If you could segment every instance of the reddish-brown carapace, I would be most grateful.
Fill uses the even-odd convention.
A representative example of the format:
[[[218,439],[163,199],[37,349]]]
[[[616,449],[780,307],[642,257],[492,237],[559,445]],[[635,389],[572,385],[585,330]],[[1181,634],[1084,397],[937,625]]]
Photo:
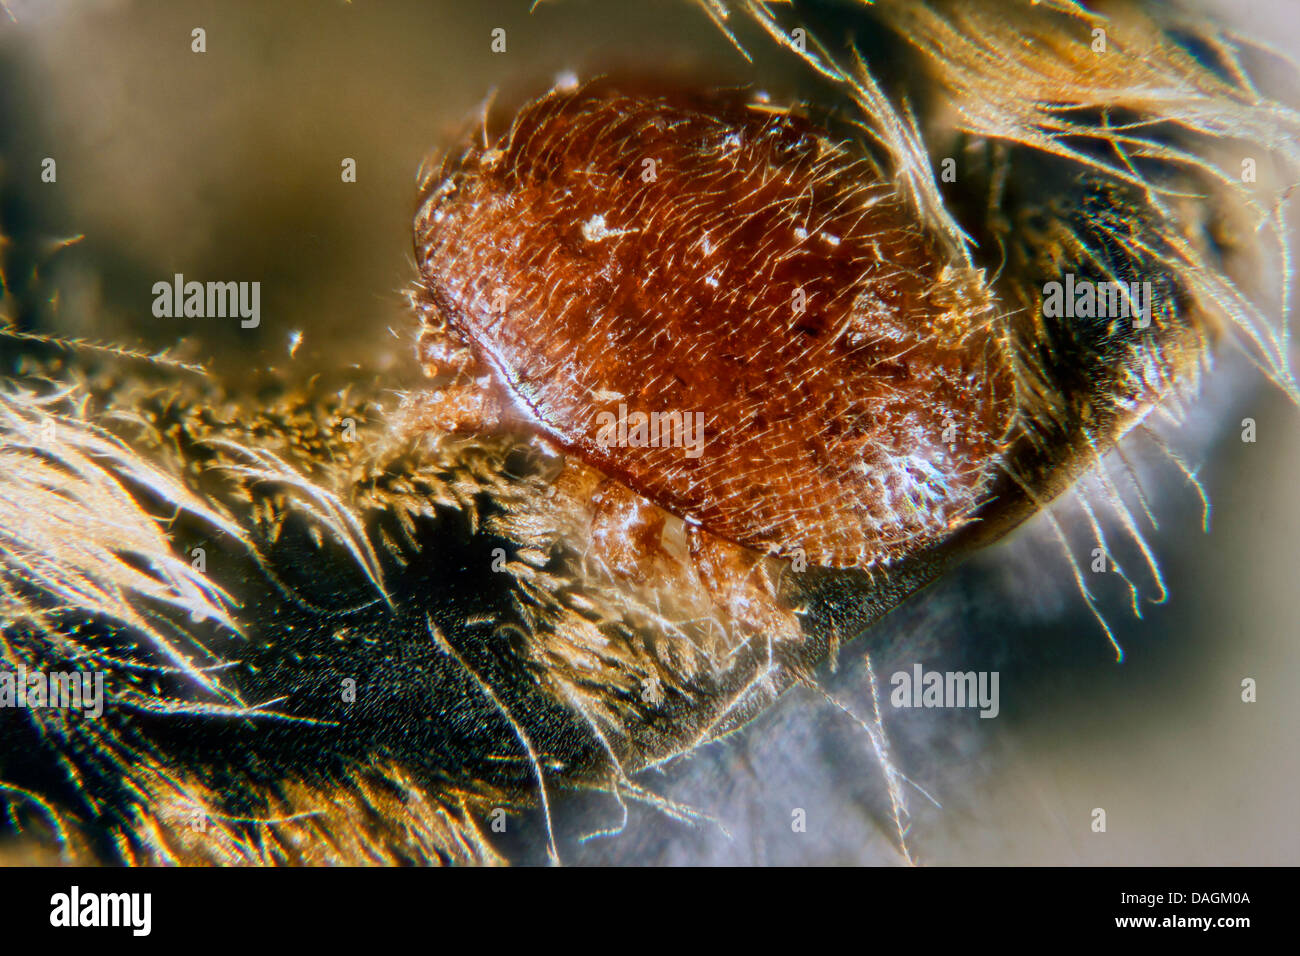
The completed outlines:
[[[987,285],[923,227],[903,192],[882,178],[866,154],[795,113],[729,94],[707,95],[619,88],[606,82],[552,92],[524,107],[497,143],[469,145],[426,176],[415,224],[425,367],[470,394],[460,408],[499,407],[521,417],[571,454],[690,523],[745,547],[833,567],[869,567],[931,545],[971,518],[995,475],[1014,409],[1012,372]]]

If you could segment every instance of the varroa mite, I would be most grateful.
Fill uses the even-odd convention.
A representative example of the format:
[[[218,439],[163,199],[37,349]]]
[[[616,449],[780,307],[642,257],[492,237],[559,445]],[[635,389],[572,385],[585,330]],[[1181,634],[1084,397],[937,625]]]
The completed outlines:
[[[424,176],[415,224],[422,363],[441,384],[431,416],[445,428],[482,428],[508,418],[535,428],[571,455],[699,530],[754,551],[836,568],[872,568],[934,544],[971,519],[994,479],[1013,414],[1013,375],[983,275],[948,255],[862,150],[834,140],[808,118],[734,95],[628,90],[600,82],[552,92],[525,106],[495,144],[470,143]]]

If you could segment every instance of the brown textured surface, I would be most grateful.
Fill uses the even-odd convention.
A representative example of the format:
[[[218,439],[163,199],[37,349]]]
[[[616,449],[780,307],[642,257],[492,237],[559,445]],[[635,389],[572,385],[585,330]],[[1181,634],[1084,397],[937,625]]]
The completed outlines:
[[[988,484],[1011,413],[1010,375],[986,290],[977,276],[950,265],[895,193],[853,152],[833,144],[804,119],[729,99],[621,93],[603,85],[550,94],[522,109],[507,136],[488,150],[472,145],[428,178],[416,222],[416,244],[426,296],[453,332],[465,338],[529,418],[566,448],[660,504],[726,538],[769,553],[789,554],[799,547],[814,564],[868,567],[932,542],[968,517]],[[631,412],[704,412],[704,445],[698,458],[679,447],[601,447],[598,414]]]

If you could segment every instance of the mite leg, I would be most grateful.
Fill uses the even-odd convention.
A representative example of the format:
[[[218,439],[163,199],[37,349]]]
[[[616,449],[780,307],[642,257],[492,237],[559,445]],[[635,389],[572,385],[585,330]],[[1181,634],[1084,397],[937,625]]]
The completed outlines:
[[[608,479],[601,482],[592,496],[591,548],[588,557],[602,564],[612,573],[639,583],[655,579],[668,559],[662,543],[665,514],[645,498],[618,482]]]
[[[686,533],[688,550],[697,577],[719,606],[725,610],[729,618],[738,621],[749,630],[764,633],[774,640],[800,637],[801,627],[793,611],[779,600],[769,563],[762,555],[718,537],[699,527],[688,525]]]
[[[404,409],[408,427],[414,430],[434,429],[445,432],[474,433],[491,431],[501,425],[503,407],[499,391],[487,369],[483,368],[472,351],[456,333],[443,322],[425,322],[417,344],[417,354],[427,376],[436,386],[408,398]]]

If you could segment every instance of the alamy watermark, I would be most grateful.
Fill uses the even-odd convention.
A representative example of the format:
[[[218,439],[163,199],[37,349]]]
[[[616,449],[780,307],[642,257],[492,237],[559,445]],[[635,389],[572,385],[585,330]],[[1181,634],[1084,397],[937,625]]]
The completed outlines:
[[[1150,325],[1153,301],[1152,283],[1148,281],[1132,282],[1096,282],[1086,279],[1077,279],[1073,273],[1066,273],[1063,281],[1046,282],[1043,287],[1043,316],[1051,318],[1089,318],[1132,319],[1134,328],[1142,329]]]
[[[683,448],[687,458],[699,458],[703,451],[705,418],[704,412],[688,412],[672,411],[647,413],[640,411],[629,412],[626,404],[620,402],[617,413],[603,410],[596,415],[597,431],[596,442],[603,449],[614,447],[628,447]]]
[[[88,719],[102,716],[104,705],[104,671],[47,672],[28,669],[23,663],[15,670],[0,670],[0,708],[54,708],[81,710]]]
[[[63,928],[90,927],[119,927],[130,928],[134,936],[148,936],[151,931],[151,892],[98,893],[81,891],[79,885],[72,885],[68,893],[57,893],[51,896],[50,926]]]
[[[214,318],[239,317],[241,328],[256,328],[260,323],[260,281],[201,282],[195,281],[186,282],[183,275],[177,273],[171,282],[165,280],[155,283],[151,289],[154,295],[153,316],[161,318]]]
[[[981,718],[996,718],[1000,710],[999,691],[999,672],[972,671],[962,672],[925,671],[920,663],[915,663],[911,671],[897,671],[891,677],[890,682],[893,688],[889,697],[894,708],[958,708],[979,707]]]

